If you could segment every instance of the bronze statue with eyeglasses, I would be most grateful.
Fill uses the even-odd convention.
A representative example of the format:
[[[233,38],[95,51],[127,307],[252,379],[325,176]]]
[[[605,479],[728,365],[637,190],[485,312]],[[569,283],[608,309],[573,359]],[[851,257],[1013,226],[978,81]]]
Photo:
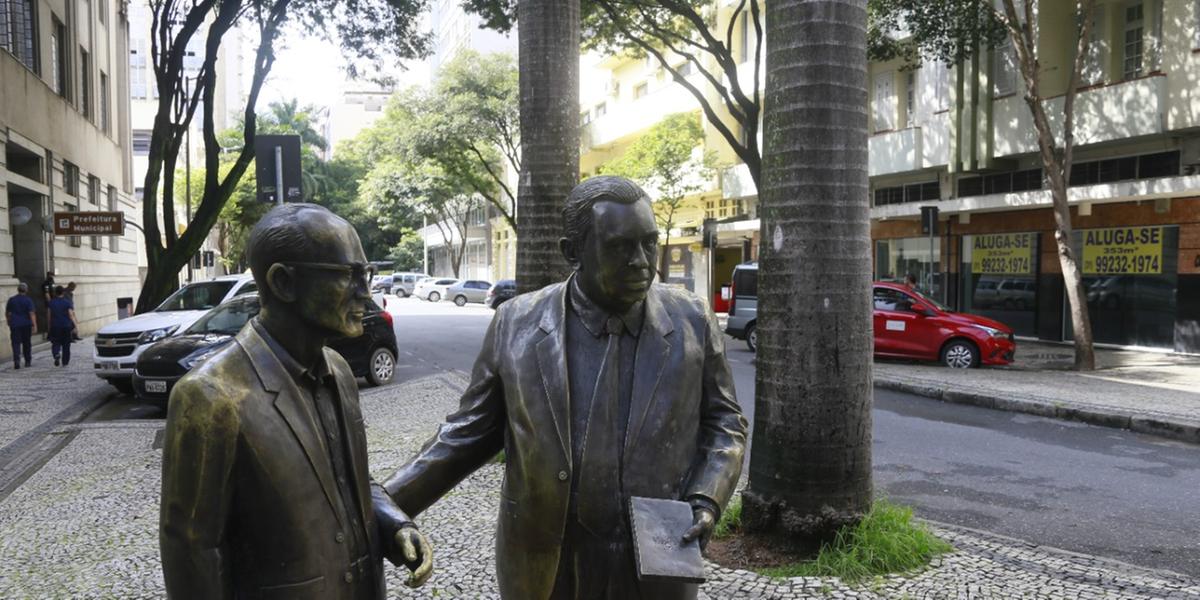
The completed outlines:
[[[383,557],[412,570],[407,584],[419,587],[431,574],[432,556],[428,542],[408,517],[369,474],[365,432],[354,375],[342,356],[324,346],[328,339],[360,336],[373,268],[367,263],[358,236],[348,222],[313,204],[285,204],[270,211],[254,228],[246,245],[263,309],[230,344],[182,378],[171,393],[163,452],[159,542],[168,597],[212,600],[229,598],[380,599],[385,597]]]

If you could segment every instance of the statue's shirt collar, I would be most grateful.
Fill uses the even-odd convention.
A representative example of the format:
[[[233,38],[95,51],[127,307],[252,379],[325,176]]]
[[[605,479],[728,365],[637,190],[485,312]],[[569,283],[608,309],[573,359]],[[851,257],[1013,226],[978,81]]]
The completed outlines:
[[[306,368],[293,358],[270,334],[257,317],[251,319],[251,324],[286,371],[298,386],[310,388],[316,383],[324,380],[330,373],[323,351],[318,354],[317,362],[314,366]]]
[[[614,316],[620,319],[629,333],[636,338],[640,333],[644,316],[645,301],[640,301],[623,314],[611,314],[593,302],[579,286],[577,276],[572,275],[568,283],[570,308],[580,319],[586,329],[595,337],[599,337],[605,334],[607,320]]]

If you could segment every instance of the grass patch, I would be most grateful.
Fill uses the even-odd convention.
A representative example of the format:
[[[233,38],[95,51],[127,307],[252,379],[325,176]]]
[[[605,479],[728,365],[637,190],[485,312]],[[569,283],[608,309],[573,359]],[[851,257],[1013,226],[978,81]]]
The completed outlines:
[[[502,450],[495,456],[490,460],[490,464],[504,464],[506,461],[506,456],[505,451]]]
[[[737,495],[731,500],[723,513],[713,531],[712,535],[713,539],[721,539],[726,537],[741,530],[742,500],[741,495]]]
[[[758,570],[761,574],[775,578],[796,577],[837,577],[851,584],[879,575],[906,572],[925,566],[936,556],[953,550],[952,546],[938,538],[922,524],[913,522],[911,508],[893,504],[885,500],[876,500],[871,510],[858,525],[841,529],[833,541],[822,546],[815,560]]]

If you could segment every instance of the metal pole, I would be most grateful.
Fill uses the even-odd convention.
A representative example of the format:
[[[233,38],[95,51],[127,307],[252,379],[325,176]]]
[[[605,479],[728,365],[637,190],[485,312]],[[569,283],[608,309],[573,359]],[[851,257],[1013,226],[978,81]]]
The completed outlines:
[[[185,133],[185,190],[186,224],[190,227],[191,215],[190,175],[190,156],[191,152],[190,139],[190,124]],[[189,258],[188,265],[187,280],[190,284],[193,280],[193,271],[192,262]]]
[[[927,291],[931,297],[935,296],[934,291],[935,266],[937,259],[934,248],[934,235],[933,231],[935,222],[931,222],[929,228],[929,236],[930,258],[928,269],[929,273],[928,282],[929,289]]]
[[[283,177],[282,156],[282,146],[275,146],[275,176],[276,184],[277,206],[282,205],[284,202]]]

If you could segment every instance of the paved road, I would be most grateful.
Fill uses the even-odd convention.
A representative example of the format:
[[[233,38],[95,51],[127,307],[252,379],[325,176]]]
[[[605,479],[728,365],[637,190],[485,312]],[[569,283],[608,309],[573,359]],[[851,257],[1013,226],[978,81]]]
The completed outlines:
[[[1195,498],[1200,486],[1200,447],[1108,429],[974,407],[945,404],[910,395],[876,390],[874,421],[876,486],[879,494],[914,507],[920,517],[990,531],[1041,544],[1116,559],[1143,566],[1200,576],[1200,504]],[[465,307],[407,299],[391,303],[403,355],[397,378],[407,380],[449,369],[469,372],[493,311],[474,305]],[[752,416],[754,381],[753,358],[743,343],[729,339],[728,353],[741,403]]]

